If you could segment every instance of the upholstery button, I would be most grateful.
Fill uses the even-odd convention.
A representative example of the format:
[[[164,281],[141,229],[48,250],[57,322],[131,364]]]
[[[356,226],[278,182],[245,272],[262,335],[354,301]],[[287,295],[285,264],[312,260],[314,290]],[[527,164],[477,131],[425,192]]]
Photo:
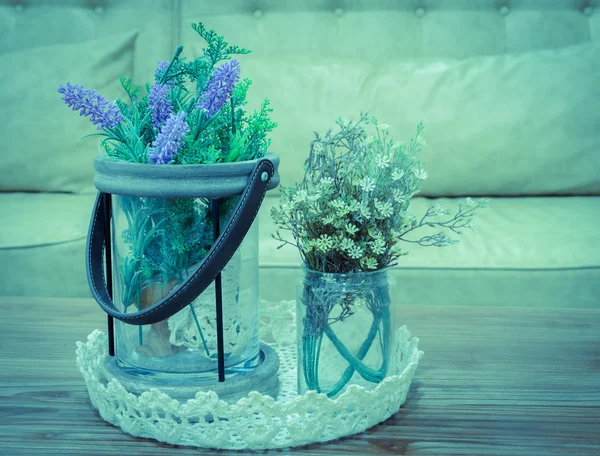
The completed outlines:
[[[259,9],[257,9],[253,11],[253,17],[257,19],[259,19],[263,17],[263,11]]]
[[[415,14],[419,17],[423,17],[425,14],[425,9],[423,8],[418,8],[417,10],[416,8]]]
[[[509,12],[509,10],[508,6],[504,5],[499,8],[499,13],[503,16],[507,16]]]
[[[588,17],[592,15],[593,13],[593,8],[589,6],[588,6],[583,9],[583,14]]]
[[[96,6],[94,9],[94,11],[97,13],[95,14],[102,15],[104,12],[104,8],[101,6]]]
[[[340,17],[344,14],[344,10],[341,8],[337,8],[334,10],[334,14],[338,17]]]

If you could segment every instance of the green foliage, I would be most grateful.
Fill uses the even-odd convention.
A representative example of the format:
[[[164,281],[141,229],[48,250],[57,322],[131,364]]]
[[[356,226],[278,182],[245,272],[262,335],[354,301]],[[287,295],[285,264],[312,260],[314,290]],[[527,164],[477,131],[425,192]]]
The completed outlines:
[[[137,100],[138,95],[140,91],[140,87],[138,86],[132,87],[132,80],[128,78],[120,77],[120,82],[123,88],[126,92],[130,99],[132,106],[134,106]]]
[[[267,136],[268,133],[277,127],[277,123],[272,121],[268,115],[273,111],[270,107],[270,101],[266,98],[261,106],[261,110],[253,113],[246,121],[248,133],[248,149],[245,159],[250,160],[264,156],[270,145],[270,140]]]
[[[239,83],[238,83],[234,89],[232,96],[234,106],[237,107],[245,106],[247,103],[246,99],[247,93],[252,83],[252,82],[249,78],[245,78]]]
[[[230,162],[240,161],[247,157],[249,132],[248,131],[244,132],[237,132],[234,134],[230,133],[229,144],[229,151],[226,157],[225,161]]]
[[[225,41],[223,36],[218,35],[213,29],[207,30],[203,23],[200,22],[196,24],[192,24],[192,28],[205,40],[209,47],[203,48],[203,55],[210,65],[213,67],[220,61],[230,59],[232,55],[239,54],[248,54],[252,51],[236,46],[231,46]]]
[[[317,132],[311,144],[303,181],[293,186],[282,188],[281,204],[273,209],[271,215],[279,230],[291,232],[293,241],[283,238],[279,231],[273,236],[283,244],[291,244],[299,249],[304,262],[309,269],[322,272],[347,273],[381,269],[397,264],[398,258],[406,253],[399,248],[399,241],[417,243],[421,245],[442,247],[457,242],[442,232],[415,240],[404,237],[415,230],[424,227],[440,227],[461,235],[463,228],[473,228],[473,211],[485,205],[486,199],[476,203],[467,197],[466,206],[460,205],[454,217],[440,222],[435,217],[450,214],[438,205],[431,207],[419,221],[410,211],[410,201],[420,190],[421,182],[428,177],[416,155],[425,143],[421,133],[424,127],[419,123],[416,133],[408,143],[394,141],[389,134],[387,125],[379,124],[373,116],[363,112],[358,121],[336,120],[337,130],[330,129],[321,137]]]
[[[137,298],[136,291],[153,283],[164,283],[172,279],[181,282],[188,270],[202,260],[212,245],[213,239],[212,223],[208,207],[208,201],[204,199],[179,198],[167,199],[120,196],[118,201],[127,219],[128,227],[123,233],[122,238],[128,249],[128,255],[122,260],[123,300],[126,307],[134,303]]]
[[[123,116],[128,119],[131,120],[133,119],[133,109],[128,105],[126,103],[119,99],[118,98],[115,102]]]
[[[197,82],[197,87],[201,88],[205,87],[207,81],[210,76],[210,65],[205,59],[201,57],[194,60],[190,62],[182,64],[181,72],[188,77],[191,82]]]

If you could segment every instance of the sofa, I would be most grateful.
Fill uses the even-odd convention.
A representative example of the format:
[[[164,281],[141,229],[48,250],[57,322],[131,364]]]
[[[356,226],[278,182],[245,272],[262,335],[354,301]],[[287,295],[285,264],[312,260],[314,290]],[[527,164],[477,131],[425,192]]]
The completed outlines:
[[[361,110],[368,110],[389,125],[392,136],[407,141],[421,120],[427,145],[420,154],[429,176],[412,205],[416,216],[435,203],[452,210],[465,196],[490,198],[489,207],[478,212],[476,231],[461,234],[459,244],[444,248],[405,246],[408,253],[391,272],[397,282],[397,301],[404,305],[451,305],[573,307],[600,307],[600,19],[600,3],[596,0],[452,0],[312,0],[290,1],[264,0],[100,0],[88,1],[0,0],[0,131],[3,152],[0,171],[0,293],[5,296],[89,297],[84,261],[85,241],[94,195],[92,159],[99,149],[96,138],[76,139],[92,131],[87,120],[74,115],[62,103],[55,87],[67,81],[92,87],[108,97],[120,96],[118,76],[129,76],[138,84],[151,80],[156,61],[169,58],[177,45],[184,44],[184,55],[195,58],[203,45],[189,24],[199,21],[254,53],[240,58],[243,76],[253,79],[248,106],[257,108],[263,97],[270,98],[278,128],[273,132],[271,150],[281,155],[281,183],[287,186],[300,179],[312,133],[326,131],[337,117],[356,118]],[[293,299],[300,266],[299,254],[289,247],[278,249],[268,211],[278,202],[278,190],[270,191],[259,214],[259,275],[261,296],[268,300]]]

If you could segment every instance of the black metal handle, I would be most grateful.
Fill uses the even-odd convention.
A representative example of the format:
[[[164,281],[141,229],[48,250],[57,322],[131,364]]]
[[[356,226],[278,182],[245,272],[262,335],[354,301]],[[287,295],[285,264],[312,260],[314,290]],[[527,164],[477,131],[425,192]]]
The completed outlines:
[[[106,244],[107,236],[104,220],[106,202],[102,192],[98,193],[91,219],[86,251],[86,258],[88,282],[93,296],[102,309],[109,315],[126,323],[136,325],[151,324],[167,319],[188,305],[208,287],[229,261],[241,243],[256,217],[269,183],[275,172],[274,164],[269,159],[260,159],[250,175],[248,183],[228,223],[205,257],[186,281],[176,286],[171,293],[147,309],[132,313],[123,313],[118,310],[111,299],[104,276],[103,253]]]

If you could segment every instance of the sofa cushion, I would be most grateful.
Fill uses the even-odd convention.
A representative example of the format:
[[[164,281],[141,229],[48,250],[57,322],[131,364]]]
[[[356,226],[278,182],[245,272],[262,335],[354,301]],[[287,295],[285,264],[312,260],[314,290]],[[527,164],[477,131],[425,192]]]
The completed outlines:
[[[406,242],[403,249],[410,253],[399,259],[399,265],[393,268],[392,274],[400,284],[399,302],[423,305],[433,304],[563,306],[600,306],[600,244],[596,241],[600,220],[600,197],[582,197],[492,198],[489,207],[481,211],[476,220],[476,232],[467,231],[461,236],[455,236],[459,243],[445,248],[421,247]],[[260,232],[261,295],[268,299],[294,299],[294,285],[300,271],[301,260],[296,248],[285,246],[278,250],[279,242],[266,236],[276,230],[269,216],[270,208],[277,203],[277,198],[266,198],[259,214]],[[423,214],[428,206],[439,202],[442,207],[452,210],[460,200],[452,198],[415,198],[411,205],[414,215]],[[419,235],[433,234],[438,231],[425,228]]]
[[[0,209],[4,223],[0,224],[0,288],[2,295],[12,295],[82,297],[90,295],[85,271],[85,249],[88,226],[95,195],[89,194],[12,193],[0,193]]]
[[[480,212],[475,233],[467,232],[459,238],[461,243],[443,249],[405,246],[409,252],[391,272],[398,284],[396,298],[398,304],[415,305],[492,305],[505,306],[592,307],[600,305],[600,245],[595,241],[600,223],[600,197],[545,197],[541,198],[493,198],[488,208]],[[4,295],[56,296],[89,296],[85,268],[85,241],[94,195],[21,194],[0,194],[0,210],[10,223],[0,224],[0,292]],[[260,296],[269,300],[295,299],[295,283],[300,272],[300,257],[294,248],[287,246],[281,249],[271,235],[276,230],[268,214],[279,199],[272,197],[265,199],[259,214],[259,262]],[[450,210],[458,200],[449,198],[437,199],[415,198],[412,207],[416,216],[436,201]]]
[[[337,116],[356,118],[360,110],[370,110],[383,122],[391,125],[390,131],[396,139],[408,140],[419,121],[424,120],[427,145],[420,154],[430,177],[423,185],[423,196],[477,195],[517,195],[600,194],[600,113],[600,105],[592,101],[600,98],[600,44],[585,44],[564,48],[505,55],[472,57],[463,60],[443,59],[396,59],[377,64],[362,60],[322,60],[292,55],[260,58],[252,54],[240,58],[243,76],[251,78],[254,82],[248,93],[249,108],[257,108],[264,97],[270,98],[278,126],[272,134],[272,149],[281,155],[282,183],[287,184],[300,180],[313,131],[323,132],[332,125]]]
[[[0,193],[0,208],[3,219],[10,222],[0,224],[0,250],[33,247],[64,243],[84,239],[87,235],[88,227],[92,209],[96,194],[23,193],[19,191],[14,193]]]
[[[93,157],[98,151],[99,140],[96,136],[77,142],[84,135],[97,132],[95,127],[85,118],[70,110],[62,101],[57,89],[59,85],[68,82],[79,84],[96,90],[110,100],[123,95],[119,80],[121,76],[132,76],[137,31],[83,43],[56,45],[0,54],[0,136],[2,140],[3,159],[0,163],[0,191],[93,191]]]

